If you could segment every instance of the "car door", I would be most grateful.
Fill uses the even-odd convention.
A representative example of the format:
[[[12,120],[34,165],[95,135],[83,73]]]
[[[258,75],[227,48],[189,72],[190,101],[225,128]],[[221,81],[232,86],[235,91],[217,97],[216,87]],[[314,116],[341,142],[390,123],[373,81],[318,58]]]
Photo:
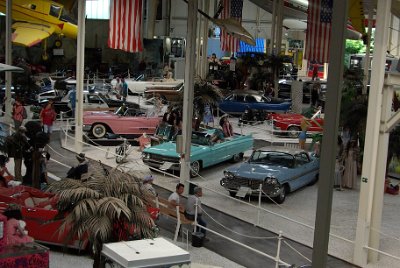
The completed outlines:
[[[304,186],[308,184],[314,180],[315,174],[318,170],[314,170],[314,166],[309,157],[307,153],[303,152],[294,155],[295,159],[295,166],[294,170],[295,170],[294,178],[292,181],[291,185],[291,189],[294,190]]]
[[[145,133],[148,134],[152,134],[155,132],[157,124],[157,119],[153,117],[141,116],[119,116],[118,120],[119,132],[117,133],[136,136],[139,136]]]
[[[247,95],[245,98],[246,106],[248,106],[252,109],[262,110],[266,108],[262,107],[262,105],[260,105],[260,104],[257,100],[255,96],[251,95]]]

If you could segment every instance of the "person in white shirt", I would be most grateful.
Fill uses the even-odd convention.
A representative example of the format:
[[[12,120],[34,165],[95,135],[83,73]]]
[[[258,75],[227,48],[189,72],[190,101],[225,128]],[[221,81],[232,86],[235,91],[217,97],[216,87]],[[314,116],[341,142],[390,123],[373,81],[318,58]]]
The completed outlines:
[[[179,210],[182,212],[184,212],[184,207],[180,202],[180,198],[182,194],[184,191],[184,186],[182,183],[178,183],[176,186],[176,191],[171,194],[168,199],[168,201],[171,207],[176,208],[174,207],[179,206]]]
[[[194,190],[194,194],[189,196],[187,200],[186,207],[184,214],[187,219],[191,220],[195,220],[196,210],[197,212],[197,223],[202,226],[207,227],[207,223],[203,220],[202,215],[202,209],[200,197],[202,197],[202,188],[200,187],[195,187]],[[197,228],[197,231],[199,231],[203,233],[205,238],[206,234],[206,230],[203,228]]]

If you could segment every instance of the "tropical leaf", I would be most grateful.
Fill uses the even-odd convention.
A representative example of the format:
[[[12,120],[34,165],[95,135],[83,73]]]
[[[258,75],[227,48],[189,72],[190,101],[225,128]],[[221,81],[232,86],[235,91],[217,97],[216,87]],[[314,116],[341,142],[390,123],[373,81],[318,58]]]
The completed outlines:
[[[100,199],[97,204],[98,206],[98,211],[99,215],[103,216],[104,215],[108,216],[111,219],[118,219],[122,216],[128,219],[130,219],[132,215],[131,213],[131,209],[120,199],[113,197],[107,197]]]
[[[83,186],[83,184],[81,181],[73,179],[64,179],[62,180],[53,182],[47,187],[46,191],[49,192],[53,193],[57,193],[66,189],[75,189]]]
[[[58,201],[59,209],[63,206],[68,207],[68,205],[77,203],[85,199],[99,199],[102,195],[96,191],[86,187],[77,187],[79,188],[72,189],[68,189],[61,191],[59,191],[57,195],[59,199]]]

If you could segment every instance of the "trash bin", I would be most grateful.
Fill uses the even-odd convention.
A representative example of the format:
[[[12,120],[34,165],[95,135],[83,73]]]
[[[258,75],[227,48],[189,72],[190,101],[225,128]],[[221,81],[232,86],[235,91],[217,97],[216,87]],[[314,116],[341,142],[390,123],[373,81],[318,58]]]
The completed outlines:
[[[204,234],[200,232],[193,232],[192,235],[192,246],[195,247],[202,247],[204,242]]]

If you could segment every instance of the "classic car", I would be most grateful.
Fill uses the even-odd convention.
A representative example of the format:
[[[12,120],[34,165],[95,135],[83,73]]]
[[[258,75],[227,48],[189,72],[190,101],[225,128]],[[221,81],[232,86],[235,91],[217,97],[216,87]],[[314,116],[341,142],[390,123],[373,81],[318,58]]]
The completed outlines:
[[[221,179],[220,183],[233,197],[243,186],[249,195],[259,195],[260,185],[262,193],[272,198],[279,204],[283,203],[287,194],[307,185],[312,185],[318,180],[319,172],[319,158],[303,150],[283,147],[266,147],[255,150],[247,161],[238,165],[228,168],[224,172],[224,178]]]
[[[292,138],[297,138],[301,130],[301,122],[303,119],[307,121],[309,127],[307,131],[308,134],[322,133],[323,131],[324,118],[321,110],[317,110],[310,118],[305,113],[304,115],[300,114],[293,113],[281,114],[270,114],[270,120],[272,120],[273,130],[274,135],[286,135]]]
[[[114,112],[110,112],[90,111],[84,112],[83,119],[83,130],[87,132],[96,138],[103,138],[107,133],[113,133],[129,138],[139,137],[144,133],[152,135],[155,131],[162,118],[157,116],[148,118],[144,112],[135,109],[127,108],[123,112],[121,108]]]
[[[41,190],[26,186],[17,186],[10,188],[0,187],[0,206],[6,208],[7,208],[8,204],[16,204],[21,207],[22,217],[26,224],[26,229],[29,235],[35,239],[35,241],[47,244],[64,246],[69,231],[68,226],[61,235],[58,231],[62,223],[62,218],[59,217],[57,207],[58,198],[54,194],[40,191]],[[71,240],[67,246],[71,248],[83,249],[87,249],[89,240],[80,240],[76,239]],[[153,219],[157,219],[159,213],[159,209],[148,206],[147,209]]]
[[[95,91],[94,92],[85,90],[83,93],[84,98],[83,99],[83,106],[84,110],[114,110],[117,108],[122,106],[124,102],[122,100],[114,99],[105,94],[100,93]],[[69,97],[72,91],[70,91],[59,101],[55,101],[54,104],[55,110],[58,115],[61,112],[66,112],[70,111],[70,104]],[[137,109],[140,107],[138,104],[130,102],[125,102],[125,105],[130,108]],[[71,117],[71,112],[66,114]]]
[[[190,160],[191,164],[191,176],[193,177],[197,176],[201,169],[229,160],[236,162],[241,160],[245,152],[253,147],[253,137],[250,135],[244,135],[236,134],[231,137],[222,139],[220,142],[212,142],[211,137],[216,134],[217,129],[208,129],[206,130],[192,133],[192,139]],[[180,170],[180,156],[176,151],[176,141],[169,141],[158,145],[145,148],[142,154],[142,160],[148,166],[163,170]]]
[[[219,103],[219,108],[222,112],[232,114],[242,114],[246,108],[259,110],[263,110],[269,112],[288,112],[291,108],[291,102],[283,99],[277,98],[272,98],[266,97],[262,95],[255,91],[248,90],[234,91],[221,101]]]
[[[26,186],[17,186],[10,188],[0,187],[0,202],[4,202],[6,204],[14,203],[20,205],[23,219],[27,223],[26,228],[30,236],[31,236],[38,242],[57,245],[64,245],[64,241],[67,235],[67,231],[63,234],[59,235],[57,231],[62,222],[61,219],[55,220],[55,216],[59,213],[56,208],[57,202],[57,197],[50,193],[46,193],[34,188]],[[75,240],[70,242],[69,247],[76,248],[85,249],[89,241],[83,241]]]
[[[291,98],[291,91],[292,81],[294,80],[288,79],[280,79],[279,82],[279,86],[278,97],[283,98]],[[317,81],[313,81],[309,80],[311,81],[303,81],[303,103],[310,103],[311,99],[311,91],[313,84]],[[319,102],[321,103],[325,101],[325,96],[326,92],[327,84],[326,80],[318,80],[321,84],[321,89],[319,97]]]
[[[159,98],[164,101],[173,102],[181,101],[184,88],[184,85],[182,81],[181,83],[177,84],[169,84],[155,85],[147,86],[144,92],[144,96],[148,101],[154,98]]]
[[[171,80],[167,80],[161,77],[155,77],[146,79],[145,75],[143,74],[135,78],[125,78],[125,82],[127,83],[129,91],[132,93],[139,94],[144,94],[145,91],[147,87],[157,86],[162,85],[172,86],[176,86],[179,84],[183,83],[183,79]],[[114,80],[110,83],[115,86],[116,84],[116,80]]]

